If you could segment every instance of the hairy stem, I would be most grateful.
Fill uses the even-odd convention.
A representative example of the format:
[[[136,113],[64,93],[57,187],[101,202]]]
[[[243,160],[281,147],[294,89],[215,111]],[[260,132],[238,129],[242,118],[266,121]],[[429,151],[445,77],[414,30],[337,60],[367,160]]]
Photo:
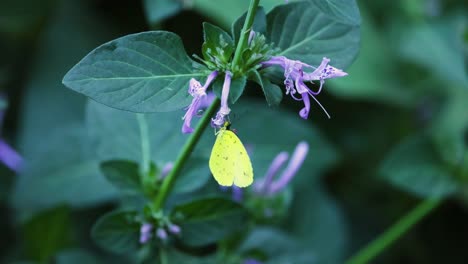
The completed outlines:
[[[161,209],[176,180],[180,173],[183,167],[189,158],[200,138],[203,132],[210,122],[212,117],[216,111],[219,106],[220,101],[217,97],[206,111],[204,115],[198,124],[193,133],[192,133],[180,152],[176,160],[172,169],[164,180],[162,184],[161,188],[153,204],[155,210]]]
[[[242,55],[242,53],[246,47],[251,29],[254,21],[255,15],[256,12],[259,5],[260,0],[251,0],[250,3],[245,22],[244,23],[241,33],[239,41],[238,41],[232,64],[232,69],[236,70],[239,65]]]
[[[345,264],[362,264],[367,263],[377,256],[390,246],[403,235],[426,216],[441,203],[441,199],[437,198],[427,198],[399,220],[382,234],[352,257]]]

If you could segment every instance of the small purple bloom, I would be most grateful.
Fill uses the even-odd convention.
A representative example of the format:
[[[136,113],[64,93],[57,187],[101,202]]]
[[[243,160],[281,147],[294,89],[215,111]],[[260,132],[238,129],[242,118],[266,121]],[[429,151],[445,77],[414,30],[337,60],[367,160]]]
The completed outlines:
[[[156,231],[156,236],[163,241],[167,240],[168,236],[168,235],[165,229],[163,228],[158,228]]]
[[[153,228],[152,224],[148,223],[144,223],[140,228],[140,238],[139,240],[141,244],[145,244],[146,243],[150,240],[152,235],[151,232]]]
[[[218,112],[217,111],[216,117],[212,119],[212,126],[216,128],[219,128],[223,126],[226,120],[226,116],[229,115],[230,111],[231,111],[229,107],[228,106],[228,97],[229,95],[232,76],[231,72],[227,71],[225,74],[225,78],[222,91],[221,98],[221,106]]]
[[[169,162],[165,164],[162,169],[160,173],[159,179],[164,179],[169,173],[172,169],[174,164],[171,162]]]
[[[217,71],[213,71],[208,77],[203,87],[200,82],[193,78],[190,80],[188,92],[193,98],[191,103],[188,108],[186,113],[183,118],[184,122],[182,129],[182,133],[188,134],[193,132],[193,128],[191,126],[191,121],[193,116],[197,115],[198,111],[199,110],[204,98],[207,96],[206,91],[209,86],[213,81],[217,77],[218,73]]]
[[[169,232],[175,235],[176,235],[180,234],[181,230],[180,226],[173,224],[169,224],[168,227]]]
[[[263,264],[263,262],[257,261],[259,260],[251,259],[247,259],[242,263],[245,264]]]
[[[4,140],[0,139],[0,161],[6,166],[15,172],[20,172],[23,163],[23,159],[12,147],[7,144]]]
[[[280,169],[288,159],[290,155],[286,152],[281,152],[274,158],[272,162],[263,179],[257,183],[254,187],[256,192],[258,193],[262,193],[266,194],[268,191],[268,189],[272,182],[274,177],[278,172]]]
[[[309,146],[306,142],[302,141],[297,145],[291,158],[290,157],[289,163],[278,179],[275,181],[273,181],[274,176],[277,175],[280,169],[287,160],[289,155],[285,152],[282,152],[276,156],[262,181],[259,181],[255,186],[255,193],[262,195],[272,195],[284,189],[287,185],[294,177],[301,166],[306,157],[308,152]]]
[[[235,186],[232,186],[232,199],[237,202],[241,202],[243,198],[243,189],[239,187]]]
[[[290,94],[293,99],[304,102],[304,108],[300,110],[299,114],[303,119],[307,119],[310,111],[310,101],[309,96],[318,104],[329,118],[331,118],[325,109],[315,97],[317,95],[321,92],[324,83],[326,79],[341,77],[346,76],[348,73],[329,65],[330,59],[324,57],[318,68],[309,65],[297,60],[291,60],[283,56],[273,56],[271,59],[261,63],[265,67],[277,65],[284,69],[284,75],[285,79],[284,82],[286,90],[286,94]],[[319,90],[315,92],[308,88],[308,86],[303,82],[307,82],[320,81],[320,85]],[[309,68],[314,69],[311,73],[304,72],[304,68]],[[297,97],[297,92],[301,96]]]
[[[302,165],[304,160],[307,155],[309,149],[309,145],[305,142],[300,142],[297,146],[290,160],[288,165],[281,175],[277,181],[271,183],[269,190],[269,194],[273,194],[278,192],[285,188],[287,185],[293,178],[299,169]]]

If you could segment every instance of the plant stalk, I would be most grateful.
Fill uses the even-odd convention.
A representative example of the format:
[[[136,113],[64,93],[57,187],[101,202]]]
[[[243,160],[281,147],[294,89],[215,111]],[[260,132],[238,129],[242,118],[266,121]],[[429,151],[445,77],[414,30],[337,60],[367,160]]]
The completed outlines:
[[[210,122],[212,117],[215,113],[219,106],[220,101],[217,97],[206,111],[202,118],[188,140],[183,147],[178,156],[172,169],[166,177],[163,182],[160,190],[155,200],[154,199],[153,207],[156,211],[161,209],[174,184],[176,180],[199,140],[203,132],[206,128]]]
[[[232,69],[235,70],[239,65],[242,55],[243,52],[246,47],[251,29],[254,21],[256,12],[259,5],[260,0],[251,0],[250,3],[247,14],[246,19],[244,23],[236,49],[233,60],[232,65]]]
[[[423,201],[404,216],[382,234],[353,256],[349,260],[344,263],[349,264],[362,264],[367,263],[383,252],[383,251],[389,247],[398,239],[402,236],[440,204],[442,200],[439,198],[429,198]]]

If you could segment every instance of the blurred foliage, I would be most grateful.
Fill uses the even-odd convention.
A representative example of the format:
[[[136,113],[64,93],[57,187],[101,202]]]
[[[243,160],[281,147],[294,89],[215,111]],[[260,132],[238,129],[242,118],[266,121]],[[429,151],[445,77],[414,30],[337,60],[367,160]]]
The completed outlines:
[[[309,156],[290,187],[292,201],[281,227],[265,226],[253,230],[237,248],[238,256],[276,260],[265,263],[281,263],[286,260],[295,263],[339,263],[381,232],[422,198],[435,196],[447,198],[442,206],[374,263],[465,263],[468,254],[463,248],[467,246],[468,158],[468,8],[463,0],[358,1],[359,11],[352,0],[307,0],[330,18],[356,26],[360,24],[361,48],[353,64],[345,69],[350,76],[328,82],[320,99],[332,115],[332,120],[326,120],[316,107],[307,122],[299,118],[295,101],[284,99],[279,107],[269,108],[264,101],[262,89],[249,82],[243,95],[233,107],[233,123],[244,143],[252,149],[251,155],[257,179],[261,179],[275,155],[282,151],[291,152],[298,141],[305,140],[310,144]],[[130,167],[112,167],[114,173],[129,169],[134,175],[142,156],[141,141],[149,140],[152,161],[157,171],[175,158],[186,137],[180,133],[182,111],[144,115],[150,137],[143,140],[135,114],[105,107],[63,87],[61,81],[66,72],[92,49],[117,37],[156,28],[177,31],[189,55],[194,51],[201,55],[203,20],[218,25],[228,32],[232,23],[246,11],[249,0],[138,1],[118,0],[59,1],[7,0],[0,2],[0,89],[7,97],[0,102],[6,113],[1,136],[17,148],[27,161],[24,169],[19,175],[0,167],[0,234],[0,263],[131,263],[148,253],[144,247],[133,255],[119,256],[103,251],[99,245],[115,246],[119,251],[135,242],[138,225],[119,233],[121,217],[101,231],[98,224],[94,226],[93,237],[98,244],[91,239],[91,225],[117,215],[116,209],[142,207],[141,197],[119,194],[119,175],[108,175],[103,162],[120,160]],[[172,208],[186,208],[208,197],[229,198],[230,193],[221,193],[212,182],[206,164],[214,136],[208,129],[170,199]],[[165,252],[172,263],[220,263],[211,246],[187,249],[187,244]],[[354,50],[345,54],[335,53],[336,60],[344,60],[340,67],[346,67],[356,55]],[[261,0],[267,13],[284,0]],[[218,232],[219,218],[215,226],[195,226],[194,231]],[[346,40],[337,39],[336,53],[346,50]],[[242,260],[237,256],[225,256],[236,264]],[[318,58],[332,54],[312,54]],[[232,226],[241,224],[234,217]],[[196,253],[196,258],[189,256],[187,252]]]

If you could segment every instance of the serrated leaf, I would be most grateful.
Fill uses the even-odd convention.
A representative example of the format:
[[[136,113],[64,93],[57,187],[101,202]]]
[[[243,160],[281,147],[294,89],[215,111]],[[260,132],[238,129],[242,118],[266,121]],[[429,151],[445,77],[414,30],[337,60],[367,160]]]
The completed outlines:
[[[138,248],[139,238],[139,224],[134,221],[135,212],[127,211],[113,211],[99,218],[92,228],[91,235],[96,244],[107,250],[108,250],[117,254],[121,254],[134,251]]]
[[[62,81],[66,86],[99,102],[112,107],[133,112],[160,112],[171,111],[185,107],[190,103],[191,98],[187,91],[189,80],[194,77],[200,77],[204,74],[193,72],[192,66],[194,62],[187,56],[180,38],[173,33],[162,31],[151,31],[126,36],[109,42],[100,46],[91,52],[69,71]]]
[[[239,204],[230,200],[222,198],[203,198],[205,199],[195,200],[175,207],[171,213],[174,219],[180,219],[178,223],[181,227],[181,241],[190,246],[201,246],[213,243],[230,235],[242,229],[247,217],[247,211]]]
[[[397,187],[414,194],[423,197],[445,197],[453,193],[458,189],[458,185],[450,171],[442,162],[433,148],[429,139],[424,136],[416,135],[406,139],[394,148],[388,155],[383,162],[380,168],[380,172],[384,179]]]
[[[258,71],[254,71],[252,75],[252,79],[258,84],[259,84],[262,89],[265,96],[267,102],[269,106],[276,106],[280,104],[283,98],[283,93],[280,87],[272,83],[268,78],[261,76],[261,75]]]
[[[360,25],[361,21],[360,13],[359,8],[355,0],[308,0],[311,4],[319,8],[322,12],[326,14],[331,18],[335,20],[346,24],[355,25]]]
[[[265,11],[263,7],[258,7],[256,11],[254,21],[251,29],[256,32],[259,33],[264,34],[266,31],[267,24],[266,19],[266,15]],[[231,27],[231,33],[236,44],[239,41],[241,32],[247,15],[247,11],[233,23]]]
[[[228,99],[229,104],[235,104],[240,97],[243,93],[246,85],[246,78],[247,77],[244,76],[233,79],[232,78],[231,82],[229,94]],[[224,78],[222,78],[218,77],[215,81],[212,86],[213,91],[218,98],[221,98],[222,91],[224,82]]]
[[[230,58],[234,52],[235,48],[234,42],[229,34],[220,28],[209,23],[203,23],[204,35],[204,42],[202,46],[202,52],[205,60],[214,62],[216,65],[220,65],[227,64]]]
[[[267,39],[282,51],[277,55],[285,56],[290,59],[299,60],[305,63],[315,66],[319,65],[324,56],[331,59],[331,64],[335,67],[344,69],[350,65],[356,57],[359,50],[360,40],[359,26],[346,24],[335,20],[315,6],[307,2],[300,2],[276,7],[267,15]]]

